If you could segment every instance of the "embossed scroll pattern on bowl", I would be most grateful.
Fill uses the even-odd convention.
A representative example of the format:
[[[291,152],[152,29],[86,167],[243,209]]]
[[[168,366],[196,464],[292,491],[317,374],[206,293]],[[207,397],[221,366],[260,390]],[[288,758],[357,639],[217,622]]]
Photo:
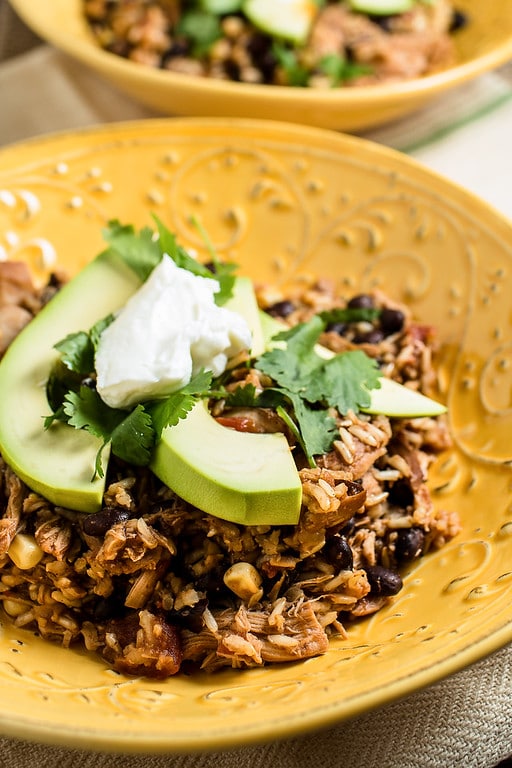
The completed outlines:
[[[439,360],[440,396],[447,401],[454,447],[435,464],[430,482],[436,505],[460,511],[465,530],[446,547],[424,559],[407,574],[403,591],[386,610],[350,629],[348,640],[334,640],[327,655],[301,664],[161,682],[123,678],[81,652],[53,647],[1,620],[0,679],[6,695],[0,713],[4,731],[57,741],[112,746],[129,750],[212,747],[292,733],[341,719],[415,689],[467,664],[512,639],[512,514],[511,318],[508,298],[512,283],[511,226],[476,199],[395,154],[354,139],[320,131],[242,121],[234,129],[217,121],[192,121],[129,124],[48,139],[6,150],[0,158],[0,258],[29,259],[40,280],[58,266],[74,272],[102,249],[101,227],[110,217],[143,226],[157,213],[177,234],[180,241],[202,253],[203,245],[191,220],[200,219],[220,255],[234,259],[253,279],[286,286],[320,275],[333,279],[347,292],[378,287],[408,304],[421,320],[437,326],[442,344]]]

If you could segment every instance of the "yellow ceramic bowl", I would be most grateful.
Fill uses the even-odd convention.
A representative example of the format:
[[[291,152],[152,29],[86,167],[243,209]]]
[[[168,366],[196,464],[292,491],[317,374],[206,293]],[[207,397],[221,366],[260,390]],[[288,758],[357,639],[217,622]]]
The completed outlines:
[[[474,197],[400,155],[367,142],[328,131],[267,122],[182,119],[138,122],[66,134],[12,146],[0,152],[0,247],[5,257],[29,260],[41,278],[57,263],[73,273],[104,247],[100,228],[112,217],[139,227],[154,224],[151,214],[158,214],[186,245],[203,251],[192,217],[202,221],[220,255],[240,263],[240,271],[256,279],[291,283],[312,274],[330,276],[347,292],[378,287],[409,303],[415,315],[439,328],[444,347],[439,367],[455,447],[435,463],[430,482],[436,506],[460,512],[464,529],[450,544],[416,564],[405,577],[405,588],[389,607],[351,629],[347,640],[334,639],[327,654],[302,663],[157,681],[121,677],[94,657],[50,645],[0,619],[0,733],[78,746],[131,751],[212,749],[291,735],[334,723],[411,692],[465,666],[512,640],[512,410],[511,406],[512,336],[512,225]]]
[[[10,0],[13,6],[24,20],[40,36],[93,69],[131,96],[162,114],[193,116],[215,116],[272,119],[349,131],[372,126],[413,111],[431,98],[498,66],[512,57],[512,17],[509,0],[457,0],[456,6],[468,14],[471,22],[466,29],[457,34],[458,64],[445,71],[420,79],[377,87],[336,89],[329,91],[298,88],[251,85],[210,80],[155,70],[126,60],[101,50],[94,40],[81,14],[82,0]]]

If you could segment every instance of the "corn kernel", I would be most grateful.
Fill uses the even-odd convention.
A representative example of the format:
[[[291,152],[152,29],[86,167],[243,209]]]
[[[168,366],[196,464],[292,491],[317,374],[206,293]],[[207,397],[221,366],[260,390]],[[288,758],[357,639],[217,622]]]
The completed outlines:
[[[259,601],[263,595],[263,590],[261,587],[262,579],[259,573],[252,564],[245,562],[238,562],[233,565],[225,572],[223,580],[225,585],[240,598],[247,601],[250,606]]]
[[[30,569],[36,566],[40,561],[43,556],[43,552],[32,535],[22,533],[18,533],[12,541],[7,553],[16,566],[22,570]]]
[[[11,618],[15,618],[21,615],[26,612],[27,608],[26,604],[24,604],[18,601],[9,599],[5,599],[2,603],[4,610]]]

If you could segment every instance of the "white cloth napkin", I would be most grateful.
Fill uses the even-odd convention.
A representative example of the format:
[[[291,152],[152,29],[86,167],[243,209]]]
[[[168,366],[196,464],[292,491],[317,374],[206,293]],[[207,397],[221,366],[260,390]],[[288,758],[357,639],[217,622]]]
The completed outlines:
[[[326,768],[489,768],[512,756],[512,645],[462,671],[420,692],[332,728],[292,740],[203,755],[118,756],[40,745],[0,738],[0,768],[72,768],[79,763],[84,768],[269,768],[309,768],[320,765]],[[512,218],[512,153],[509,146],[512,129],[512,80],[500,74],[488,75],[427,107],[415,115],[364,135],[388,145],[405,151],[431,167],[472,190]],[[101,123],[152,117],[156,114],[135,103],[53,49],[44,45],[0,64],[0,145],[48,133]]]

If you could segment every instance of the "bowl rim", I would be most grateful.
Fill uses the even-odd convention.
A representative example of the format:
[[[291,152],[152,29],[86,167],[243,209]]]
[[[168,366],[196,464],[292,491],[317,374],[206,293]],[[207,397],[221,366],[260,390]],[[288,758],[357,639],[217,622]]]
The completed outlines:
[[[251,102],[263,97],[269,102],[296,103],[298,94],[312,107],[324,104],[331,106],[349,104],[355,107],[369,103],[379,105],[391,101],[398,103],[405,102],[410,98],[425,96],[445,90],[453,85],[464,83],[476,76],[492,70],[512,59],[512,28],[509,36],[495,48],[464,62],[425,76],[405,81],[377,85],[330,89],[297,88],[290,86],[272,86],[260,84],[248,84],[189,75],[166,70],[156,69],[129,60],[100,48],[91,35],[90,40],[70,38],[59,26],[47,22],[47,15],[41,14],[35,21],[30,15],[30,5],[38,0],[9,0],[17,14],[42,38],[72,57],[105,73],[109,71],[115,72],[122,78],[129,76],[142,84],[150,81],[161,86],[167,86],[200,94],[206,87],[213,97],[231,97]]]

